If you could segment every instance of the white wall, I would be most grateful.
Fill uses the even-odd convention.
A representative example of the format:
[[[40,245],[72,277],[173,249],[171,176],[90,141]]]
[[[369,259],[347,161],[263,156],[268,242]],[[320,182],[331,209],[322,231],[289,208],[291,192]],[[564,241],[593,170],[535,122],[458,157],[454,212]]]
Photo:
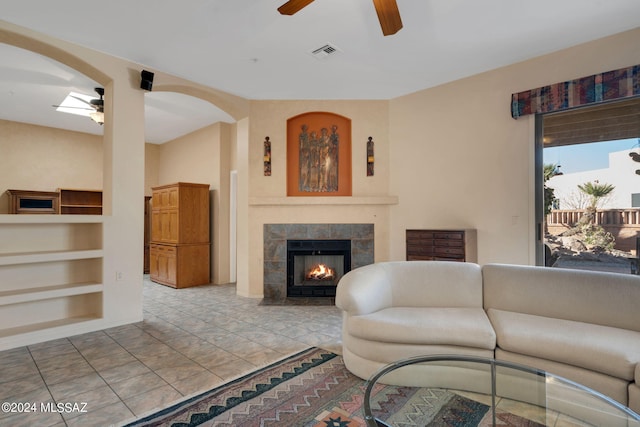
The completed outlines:
[[[594,170],[571,173],[555,176],[547,181],[547,186],[554,189],[554,195],[559,201],[559,209],[575,209],[580,208],[584,209],[587,205],[576,206],[576,202],[582,194],[577,186],[589,182],[597,181],[601,184],[612,184],[615,188],[612,193],[601,201],[597,208],[604,209],[632,208],[631,195],[640,193],[640,177],[634,172],[640,168],[640,164],[631,160],[628,153],[634,150],[625,150],[608,154],[609,164],[607,168]],[[588,200],[582,196],[584,201]]]

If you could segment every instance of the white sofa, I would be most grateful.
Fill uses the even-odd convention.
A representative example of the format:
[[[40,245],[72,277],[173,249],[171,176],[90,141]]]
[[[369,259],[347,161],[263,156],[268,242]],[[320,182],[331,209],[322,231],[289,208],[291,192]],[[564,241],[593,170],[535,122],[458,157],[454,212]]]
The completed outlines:
[[[589,386],[640,413],[640,276],[539,267],[491,264],[481,267],[475,264],[440,261],[400,261],[378,263],[352,270],[341,279],[337,289],[336,304],[343,312],[343,355],[347,369],[365,380],[388,363],[408,357],[438,354],[462,354],[492,357],[542,369]]]

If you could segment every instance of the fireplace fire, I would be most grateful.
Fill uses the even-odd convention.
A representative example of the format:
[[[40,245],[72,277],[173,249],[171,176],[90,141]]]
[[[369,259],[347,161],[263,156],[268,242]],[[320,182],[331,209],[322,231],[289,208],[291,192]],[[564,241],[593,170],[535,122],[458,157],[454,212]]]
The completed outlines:
[[[333,280],[335,277],[335,270],[323,263],[320,263],[311,268],[306,275],[307,280],[315,280],[322,281]]]
[[[297,296],[312,297],[335,296],[337,283],[344,274],[351,269],[351,240],[287,240],[287,296],[292,297]]]

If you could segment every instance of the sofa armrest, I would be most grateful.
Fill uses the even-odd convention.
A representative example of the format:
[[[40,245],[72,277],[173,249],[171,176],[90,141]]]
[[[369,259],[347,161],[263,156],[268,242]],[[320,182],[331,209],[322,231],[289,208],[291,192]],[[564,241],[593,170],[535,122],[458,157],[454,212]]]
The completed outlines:
[[[392,304],[392,293],[390,280],[387,272],[377,264],[371,264],[351,271],[344,275],[339,282],[336,291],[336,306],[345,312],[351,315],[356,315],[369,314],[391,306]]]

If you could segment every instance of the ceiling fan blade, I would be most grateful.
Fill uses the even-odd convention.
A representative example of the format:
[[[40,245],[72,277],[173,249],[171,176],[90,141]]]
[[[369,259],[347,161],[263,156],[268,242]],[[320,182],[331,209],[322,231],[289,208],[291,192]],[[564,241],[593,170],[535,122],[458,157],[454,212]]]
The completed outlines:
[[[314,1],[315,0],[290,0],[278,8],[279,12],[284,15],[292,15],[296,13]]]
[[[88,110],[92,111],[96,109],[94,108],[80,107],[70,106],[56,105],[52,105],[52,107],[56,108],[75,109]]]
[[[79,97],[72,95],[68,95],[71,97],[75,99],[84,103],[93,108],[95,108],[91,103]]]
[[[392,35],[398,32],[403,26],[397,4],[395,0],[373,0],[373,1],[384,36]]]

